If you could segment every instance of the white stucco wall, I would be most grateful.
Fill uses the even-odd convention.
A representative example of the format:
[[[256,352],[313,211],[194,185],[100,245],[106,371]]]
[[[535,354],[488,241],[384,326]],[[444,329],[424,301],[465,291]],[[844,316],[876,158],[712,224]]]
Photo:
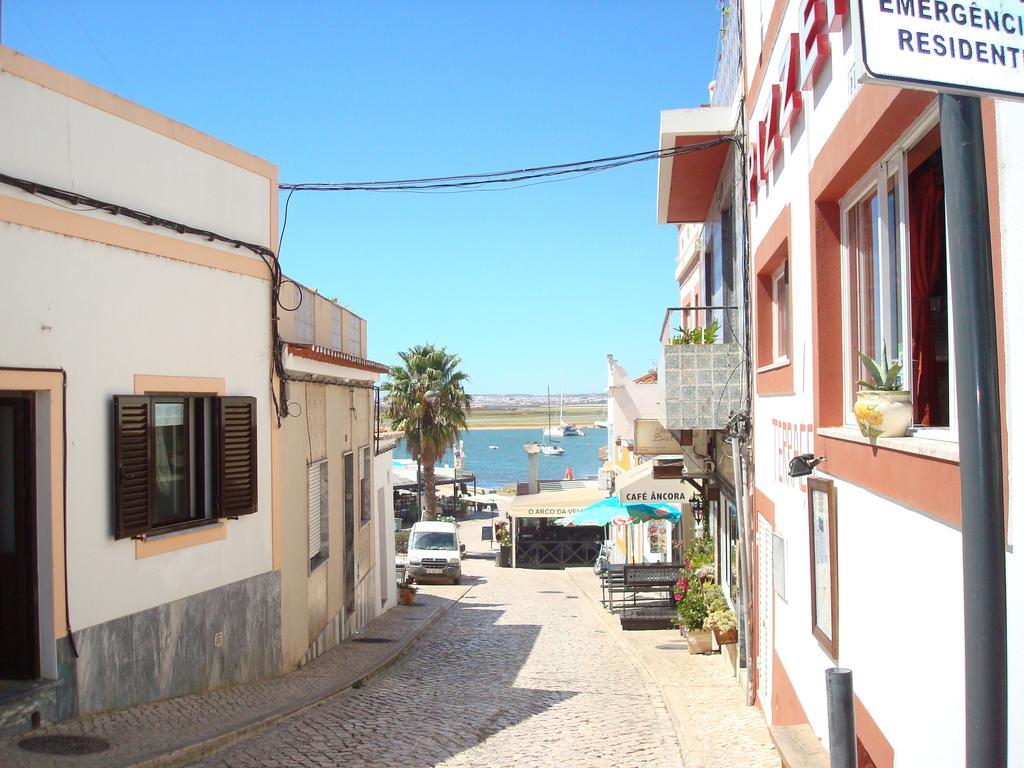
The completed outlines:
[[[270,287],[267,281],[0,223],[0,252],[5,278],[0,305],[0,359],[7,365],[66,368],[68,379],[68,559],[72,625],[82,628],[269,570],[271,565],[268,378],[270,339],[266,318]],[[136,561],[134,540],[113,540],[112,465],[112,396],[133,394],[135,374],[224,378],[226,394],[256,396],[259,444],[259,513],[227,523],[227,539]]]
[[[228,253],[248,272],[248,260],[265,270],[256,255],[101,212],[76,212],[0,184],[0,206],[11,208],[10,198],[31,204],[37,220],[30,226],[0,222],[0,366],[63,368],[67,371],[68,478],[67,541],[71,626],[80,629],[264,572],[272,569],[269,372],[270,368],[269,281],[102,243],[110,226],[147,231],[180,254],[179,243],[211,253],[221,262]],[[0,70],[0,167],[7,174],[53,185],[266,246],[272,241],[272,166],[266,176],[239,166],[263,163],[161,117],[145,111],[69,78],[60,81],[87,101],[81,101]],[[134,540],[113,540],[112,396],[133,394],[135,374],[219,378],[225,381],[225,394],[257,397],[258,513],[228,522],[226,539],[137,560]],[[93,218],[103,223],[87,240],[46,231],[54,213],[79,224]],[[206,152],[157,132],[156,128],[205,146]],[[115,115],[129,112],[151,127]]]
[[[277,195],[267,178],[104,111],[0,70],[0,164],[5,174],[53,186],[111,202],[257,244],[268,245],[271,223],[271,195]],[[35,198],[3,186],[0,194],[40,202]],[[117,224],[148,230],[144,224],[120,217]],[[237,254],[232,246],[213,243],[209,246]],[[109,221],[109,214],[97,212],[82,214]]]
[[[375,489],[375,499],[380,499],[380,491],[383,491],[384,505],[376,510],[376,517],[378,522],[377,543],[384,555],[384,562],[381,568],[387,588],[387,599],[385,604],[379,608],[379,615],[397,604],[397,580],[396,576],[394,515],[391,468],[394,451],[388,451],[375,457],[373,473]]]
[[[636,419],[643,418],[658,419],[660,402],[657,384],[636,384],[626,370],[615,361],[614,357],[608,356],[608,415],[609,419],[607,429],[609,459],[614,460],[616,453],[615,440],[620,439],[633,443]]]
[[[1024,720],[1024,633],[1024,556],[1021,552],[1021,532],[1024,521],[1021,510],[1022,500],[1019,485],[1021,458],[1024,454],[1024,436],[1020,429],[1024,399],[1024,350],[1015,335],[1010,331],[1005,334],[1006,385],[1009,497],[1007,545],[1008,698],[1009,704],[1008,720],[1010,724],[1008,765],[1024,765],[1024,728],[1018,727]],[[1024,304],[1019,299],[1019,289],[1024,283],[1024,267],[1017,255],[1024,251],[1024,219],[1017,214],[1020,192],[1024,187],[1024,168],[1017,159],[1022,126],[1024,122],[1024,104],[1001,102],[996,105],[1000,187],[1003,305],[1003,321],[1007,329],[1024,328]]]

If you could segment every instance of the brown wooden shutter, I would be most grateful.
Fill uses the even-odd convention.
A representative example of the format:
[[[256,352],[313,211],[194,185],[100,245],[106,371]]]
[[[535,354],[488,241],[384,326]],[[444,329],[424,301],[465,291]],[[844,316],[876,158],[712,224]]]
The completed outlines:
[[[218,432],[218,459],[217,517],[233,517],[257,513],[257,460],[256,399],[252,397],[221,397],[216,399]]]
[[[115,508],[115,539],[122,539],[140,535],[149,531],[151,525],[150,514],[150,498],[151,476],[153,466],[150,433],[150,402],[147,396],[114,396],[114,470]]]

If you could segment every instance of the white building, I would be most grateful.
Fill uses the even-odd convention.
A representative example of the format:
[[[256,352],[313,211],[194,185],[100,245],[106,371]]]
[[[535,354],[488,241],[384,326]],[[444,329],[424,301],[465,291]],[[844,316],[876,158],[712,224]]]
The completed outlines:
[[[0,50],[0,275],[0,439],[4,494],[0,539],[10,554],[0,575],[1,678],[35,682],[21,700],[0,710],[0,730],[27,728],[34,712],[44,722],[276,674],[281,669],[280,522],[271,480],[277,437],[271,387],[271,272],[263,257],[277,242],[277,170],[272,164],[5,48]],[[249,245],[218,241],[214,234]]]

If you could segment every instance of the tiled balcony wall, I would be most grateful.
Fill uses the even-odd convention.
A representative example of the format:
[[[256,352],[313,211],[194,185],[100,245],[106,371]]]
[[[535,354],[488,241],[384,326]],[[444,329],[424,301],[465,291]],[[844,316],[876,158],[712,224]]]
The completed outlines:
[[[733,415],[741,408],[745,376],[743,351],[739,343],[722,341],[723,334],[720,329],[716,342],[709,344],[671,344],[678,327],[694,327],[699,321],[687,322],[681,318],[695,313],[712,317],[731,310],[695,310],[691,308],[682,308],[668,311],[662,335],[662,351],[659,363],[659,384],[662,407],[662,424],[668,429],[724,429]]]
[[[723,17],[723,29],[719,46],[719,53],[715,76],[715,89],[711,99],[712,106],[730,106],[736,96],[742,67],[742,53],[739,22],[740,13],[739,4],[733,0],[726,0],[728,10]]]

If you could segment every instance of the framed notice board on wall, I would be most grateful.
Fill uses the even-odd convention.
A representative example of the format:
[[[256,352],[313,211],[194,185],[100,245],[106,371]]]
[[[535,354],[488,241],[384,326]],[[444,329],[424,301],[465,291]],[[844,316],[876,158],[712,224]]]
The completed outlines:
[[[838,613],[836,495],[834,482],[820,478],[809,478],[807,482],[808,488],[808,508],[811,578],[811,601],[812,633],[832,659],[838,658]]]

